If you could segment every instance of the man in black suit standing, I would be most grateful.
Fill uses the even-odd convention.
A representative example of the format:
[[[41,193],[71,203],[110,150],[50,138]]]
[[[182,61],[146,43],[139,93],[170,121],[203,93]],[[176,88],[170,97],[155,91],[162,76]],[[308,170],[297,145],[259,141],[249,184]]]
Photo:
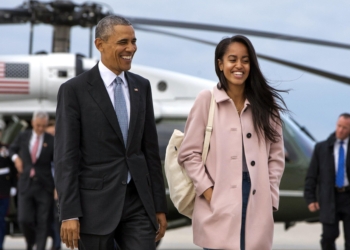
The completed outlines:
[[[95,44],[101,55],[101,61],[90,70],[62,84],[59,91],[56,115],[55,158],[55,178],[59,201],[60,217],[62,221],[61,232],[62,241],[70,248],[78,247],[87,250],[113,250],[116,242],[120,250],[155,250],[155,242],[164,236],[167,224],[165,214],[167,210],[165,191],[158,145],[150,83],[147,79],[128,71],[137,48],[134,30],[130,22],[122,17],[108,16],[101,20],[96,27]]]
[[[320,211],[320,221],[322,224],[321,246],[323,250],[336,250],[335,240],[339,235],[339,221],[342,220],[343,224],[345,240],[345,250],[350,250],[350,188],[349,184],[350,176],[350,144],[349,140],[350,130],[350,114],[344,113],[339,116],[335,133],[331,134],[328,139],[316,144],[306,178],[304,194],[308,207],[311,212]]]
[[[48,114],[42,111],[38,111],[33,113],[32,124],[33,129],[21,132],[10,146],[10,154],[19,174],[18,187],[18,221],[27,243],[27,250],[31,250],[36,243],[36,250],[44,250],[46,245],[47,233],[48,233],[50,209],[52,204],[54,187],[54,183],[51,168],[51,164],[53,160],[53,154],[54,140],[52,135],[45,133],[45,129],[48,122]]]

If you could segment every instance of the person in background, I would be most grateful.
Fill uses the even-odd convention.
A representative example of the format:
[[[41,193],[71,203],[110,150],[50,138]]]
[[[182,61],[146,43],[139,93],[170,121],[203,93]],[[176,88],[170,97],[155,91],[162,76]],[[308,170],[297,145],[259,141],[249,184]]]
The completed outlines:
[[[16,195],[16,186],[17,172],[12,161],[9,156],[8,148],[1,143],[2,132],[3,132],[6,126],[5,122],[0,118],[0,250],[3,250],[4,239],[6,234],[6,225],[5,218],[9,207],[10,197]]]
[[[272,212],[278,210],[279,204],[279,185],[284,169],[284,147],[280,111],[286,111],[284,102],[277,90],[270,86],[260,70],[254,48],[249,39],[240,35],[221,40],[215,49],[215,70],[220,82],[212,90],[215,100],[214,118],[209,150],[206,163],[202,162],[201,156],[208,117],[208,113],[212,95],[210,90],[203,90],[198,96],[191,110],[186,123],[184,137],[178,156],[178,161],[185,169],[195,186],[196,194],[192,219],[194,243],[206,249],[245,250],[270,250],[272,246],[274,222]]]
[[[46,243],[49,225],[49,217],[52,212],[52,207],[54,187],[51,164],[53,160],[54,139],[52,135],[45,133],[49,118],[48,114],[43,111],[36,111],[33,115],[31,123],[33,128],[20,133],[10,146],[9,151],[12,159],[19,174],[18,185],[18,222],[25,237],[27,245],[27,250],[32,250],[35,243],[37,250],[45,250]]]
[[[322,250],[335,250],[336,246],[335,242],[339,235],[339,222],[343,220],[343,225],[345,241],[345,250],[350,250],[350,187],[349,183],[350,177],[350,142],[349,138],[350,134],[350,113],[344,113],[339,116],[335,131],[325,140],[316,144],[305,181],[304,197],[308,205],[308,209],[312,212],[319,211],[319,218],[322,225],[321,246]]]

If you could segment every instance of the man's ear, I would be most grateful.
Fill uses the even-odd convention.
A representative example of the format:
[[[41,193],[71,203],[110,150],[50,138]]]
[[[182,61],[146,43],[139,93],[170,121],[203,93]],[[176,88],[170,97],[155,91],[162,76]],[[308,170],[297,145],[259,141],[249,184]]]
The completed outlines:
[[[103,50],[104,41],[100,38],[96,38],[94,42],[95,43],[95,47],[97,48],[97,51],[98,49],[101,53]]]

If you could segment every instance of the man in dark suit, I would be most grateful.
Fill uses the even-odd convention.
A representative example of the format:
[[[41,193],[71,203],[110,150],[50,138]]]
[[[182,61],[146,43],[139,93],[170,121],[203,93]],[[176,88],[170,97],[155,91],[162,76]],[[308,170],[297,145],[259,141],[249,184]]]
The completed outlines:
[[[9,159],[9,154],[7,146],[2,144],[1,139],[2,133],[6,126],[4,121],[0,119],[0,250],[3,250],[3,245],[4,239],[6,232],[6,223],[5,218],[7,214],[10,199],[10,195],[14,196],[16,192],[16,176],[17,172],[10,158]]]
[[[164,183],[159,153],[150,84],[148,80],[128,71],[131,67],[131,62],[136,50],[136,39],[133,27],[128,20],[117,16],[108,16],[101,20],[96,27],[95,44],[101,55],[101,61],[90,70],[62,84],[59,91],[56,115],[55,158],[55,178],[59,201],[60,217],[62,221],[61,232],[62,241],[70,248],[77,247],[90,250],[113,250],[116,243],[121,250],[155,250],[155,243],[164,235],[167,224],[165,214],[167,210]]]
[[[350,250],[350,188],[349,184],[350,176],[350,144],[349,140],[350,130],[350,114],[345,113],[340,115],[336,127],[335,133],[331,134],[328,139],[316,144],[306,178],[304,194],[308,207],[311,212],[320,211],[320,215],[319,219],[322,224],[321,246],[323,250],[336,250],[335,241],[339,234],[339,220],[343,221],[345,240],[345,250]]]
[[[54,140],[52,135],[45,133],[45,129],[48,122],[48,114],[42,111],[38,111],[33,113],[32,124],[33,129],[20,133],[11,145],[9,151],[16,168],[20,175],[18,182],[18,221],[27,243],[27,250],[32,249],[35,243],[37,250],[45,250],[47,235],[49,224],[49,217],[51,210],[52,200],[54,188],[54,183],[51,168],[51,164],[53,160],[53,154]]]

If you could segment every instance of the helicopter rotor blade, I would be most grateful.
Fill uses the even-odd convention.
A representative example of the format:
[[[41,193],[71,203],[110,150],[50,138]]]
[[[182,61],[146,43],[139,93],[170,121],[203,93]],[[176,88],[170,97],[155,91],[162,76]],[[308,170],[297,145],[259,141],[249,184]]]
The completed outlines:
[[[199,30],[219,32],[227,32],[231,33],[248,35],[267,38],[274,39],[299,42],[332,47],[346,49],[350,49],[350,44],[346,44],[329,41],[322,40],[289,35],[270,32],[260,31],[230,27],[226,26],[203,24],[188,22],[173,21],[152,19],[142,18],[138,18],[128,17],[132,24],[169,27],[178,28],[182,28]]]
[[[75,26],[90,27],[96,25],[99,20],[112,13],[102,11],[102,5],[98,3],[89,2],[79,5],[69,1],[54,1],[48,2],[30,1],[17,8],[13,9],[0,9],[0,23],[22,23],[28,21],[36,23],[42,23],[71,26]],[[341,43],[297,36],[254,30],[238,28],[226,26],[175,21],[144,18],[130,17],[126,17],[135,25],[144,25],[168,27],[200,30],[218,32],[224,32],[254,36],[289,41],[319,45],[345,49],[350,49],[350,44]]]
[[[258,53],[257,52],[257,56],[262,59],[269,61],[286,66],[296,69],[304,71],[315,75],[323,77],[340,82],[345,84],[350,85],[350,78],[332,73],[322,70],[307,66],[288,61],[272,57]],[[171,36],[200,43],[208,45],[216,46],[218,44],[213,42],[201,39],[191,37],[177,34],[175,33],[148,28],[142,27],[138,25],[134,25],[135,29],[150,32]]]

